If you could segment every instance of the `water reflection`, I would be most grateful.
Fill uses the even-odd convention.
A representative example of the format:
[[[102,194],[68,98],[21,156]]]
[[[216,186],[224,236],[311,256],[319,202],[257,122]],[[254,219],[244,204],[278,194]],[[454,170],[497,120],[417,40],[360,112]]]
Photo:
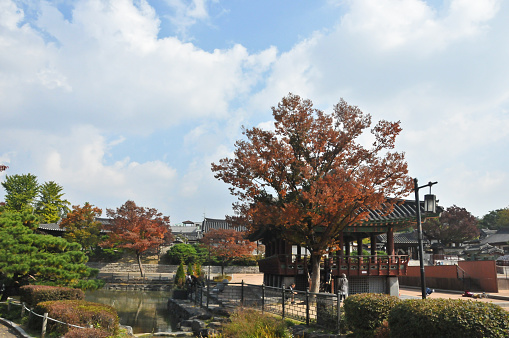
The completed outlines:
[[[121,324],[133,327],[133,333],[171,332],[176,325],[171,319],[166,307],[168,298],[172,295],[170,291],[121,291],[102,289],[94,291],[87,291],[84,298],[88,301],[110,305],[116,309],[119,316],[119,320]]]

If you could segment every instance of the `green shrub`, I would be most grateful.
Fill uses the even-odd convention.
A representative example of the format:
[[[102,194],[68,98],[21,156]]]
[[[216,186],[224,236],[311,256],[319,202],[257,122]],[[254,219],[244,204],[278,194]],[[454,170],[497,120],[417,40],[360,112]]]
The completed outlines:
[[[497,305],[477,301],[453,299],[427,299],[425,300],[406,300],[399,303],[390,313],[388,321],[392,337],[505,337],[509,336],[509,314],[504,309]]]
[[[392,308],[397,305],[400,301],[398,297],[382,294],[365,293],[361,294],[355,294],[345,299],[344,306],[346,320],[350,328],[355,332],[372,332],[382,325],[383,321],[387,319]]]
[[[182,288],[184,287],[185,281],[186,276],[184,270],[184,264],[182,260],[176,272],[174,279],[174,283],[176,287]]]
[[[187,269],[186,273],[189,275],[193,275],[194,273],[193,268],[193,264],[189,264],[187,265]]]
[[[196,250],[194,246],[190,244],[180,243],[173,245],[167,253],[167,255],[171,264],[179,264],[182,260],[186,264],[191,264],[197,260],[198,256]]]
[[[269,338],[288,338],[293,337],[288,329],[286,324],[283,320],[267,314],[263,314],[256,310],[252,309],[242,309],[237,311],[230,317],[231,321],[223,326],[221,336],[226,338],[233,337],[256,338],[260,337]]]
[[[112,307],[107,305],[79,300],[66,300],[62,301],[53,301],[41,302],[34,308],[34,312],[40,315],[47,313],[49,317],[64,323],[71,324],[86,328],[90,327],[109,332],[110,335],[118,333],[119,320],[116,310]],[[47,332],[55,332],[61,335],[66,334],[70,327],[66,325],[58,323],[52,320],[48,320]],[[28,324],[31,329],[40,330],[42,323],[42,318],[38,316],[31,316]]]
[[[84,299],[84,294],[82,290],[65,287],[60,287],[41,285],[27,285],[20,288],[20,301],[25,303],[29,306],[34,306],[41,302],[47,301],[66,300],[80,300]]]

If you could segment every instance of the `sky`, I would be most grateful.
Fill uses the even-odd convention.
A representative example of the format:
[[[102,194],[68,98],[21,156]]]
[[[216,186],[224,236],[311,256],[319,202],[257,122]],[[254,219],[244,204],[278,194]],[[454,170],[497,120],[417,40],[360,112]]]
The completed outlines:
[[[509,1],[495,0],[351,0],[109,0],[0,0],[0,163],[10,167],[0,174],[0,182],[8,175],[32,173],[42,183],[52,180],[63,187],[64,197],[74,205],[90,203],[103,209],[114,209],[131,199],[141,206],[155,208],[171,218],[171,224],[230,216],[235,199],[229,194],[228,185],[214,178],[210,164],[233,155],[235,141],[242,138],[241,127],[266,126],[273,121],[271,108],[290,92],[313,101],[315,107],[329,112],[341,98],[378,120],[400,121],[403,130],[397,140],[397,150],[406,153],[410,176],[418,179],[420,184],[437,181],[432,190],[442,207],[459,206],[480,217],[492,210],[509,207],[509,39]],[[6,192],[0,186],[0,202]]]

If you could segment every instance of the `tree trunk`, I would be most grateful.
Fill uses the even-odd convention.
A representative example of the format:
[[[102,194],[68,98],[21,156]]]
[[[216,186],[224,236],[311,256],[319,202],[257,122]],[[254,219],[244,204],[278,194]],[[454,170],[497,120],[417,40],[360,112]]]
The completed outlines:
[[[311,257],[312,270],[311,287],[310,292],[314,293],[318,293],[319,292],[320,280],[320,265],[321,255],[313,254],[312,252]]]
[[[138,263],[140,270],[141,277],[144,277],[144,271],[141,260],[141,255],[140,253],[136,253]]]

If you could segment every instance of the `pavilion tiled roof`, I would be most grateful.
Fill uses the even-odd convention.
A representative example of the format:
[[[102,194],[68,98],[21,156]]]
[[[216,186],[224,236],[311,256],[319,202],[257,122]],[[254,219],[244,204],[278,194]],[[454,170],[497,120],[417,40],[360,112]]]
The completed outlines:
[[[397,244],[406,244],[413,245],[418,244],[418,236],[416,231],[412,231],[414,232],[394,233],[394,243]],[[387,241],[387,234],[384,233],[377,236],[377,242],[382,243],[386,243]],[[424,242],[428,242],[429,241],[425,238],[424,237]]]

